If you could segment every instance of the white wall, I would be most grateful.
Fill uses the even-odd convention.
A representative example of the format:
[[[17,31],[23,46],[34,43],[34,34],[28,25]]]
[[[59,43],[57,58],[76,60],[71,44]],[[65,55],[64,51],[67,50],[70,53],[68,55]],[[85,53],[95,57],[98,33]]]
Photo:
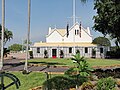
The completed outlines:
[[[53,31],[55,32],[51,33],[51,35],[47,37],[46,38],[46,42],[62,42],[62,37],[57,31]]]

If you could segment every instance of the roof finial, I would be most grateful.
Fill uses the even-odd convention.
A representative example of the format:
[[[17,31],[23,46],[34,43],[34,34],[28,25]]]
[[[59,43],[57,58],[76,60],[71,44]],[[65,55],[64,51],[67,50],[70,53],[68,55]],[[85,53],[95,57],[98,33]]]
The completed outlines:
[[[56,29],[56,25],[55,23],[55,28],[53,29]]]

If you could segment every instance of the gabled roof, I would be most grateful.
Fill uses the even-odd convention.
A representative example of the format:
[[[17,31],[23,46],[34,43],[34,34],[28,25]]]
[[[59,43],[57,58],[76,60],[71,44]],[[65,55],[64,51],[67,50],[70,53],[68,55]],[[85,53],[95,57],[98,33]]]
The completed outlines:
[[[66,29],[57,29],[58,33],[59,32],[63,37],[66,32]]]
[[[73,28],[77,25],[79,25],[79,23],[77,22],[70,28],[69,29],[70,32],[72,29]],[[92,37],[82,26],[81,27],[83,30],[84,31],[91,37]],[[63,35],[65,36],[67,33],[67,32]]]
[[[58,29],[54,28],[56,29],[52,29],[50,34],[47,35],[48,38],[54,31],[56,31],[63,37],[67,34],[66,29]],[[79,23],[77,22],[70,28],[69,27],[69,31],[73,30],[71,29],[75,27],[75,25],[79,25]],[[92,36],[85,30],[82,26],[83,31],[85,31],[91,38]]]
[[[49,37],[53,32],[57,31],[62,37],[65,35],[66,31],[66,29],[52,29],[50,34],[46,36]]]

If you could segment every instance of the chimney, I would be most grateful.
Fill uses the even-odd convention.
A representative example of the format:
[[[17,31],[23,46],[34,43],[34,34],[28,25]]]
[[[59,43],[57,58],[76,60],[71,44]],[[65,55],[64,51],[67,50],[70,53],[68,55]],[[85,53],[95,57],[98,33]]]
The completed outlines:
[[[49,29],[49,35],[51,32],[52,28],[50,26]]]

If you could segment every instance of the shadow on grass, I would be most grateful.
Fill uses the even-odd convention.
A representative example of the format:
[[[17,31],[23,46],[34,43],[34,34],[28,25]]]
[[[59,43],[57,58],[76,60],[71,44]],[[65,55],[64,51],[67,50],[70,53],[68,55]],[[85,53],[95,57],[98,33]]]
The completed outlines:
[[[63,63],[51,62],[28,62],[31,64],[35,64],[48,65],[48,66],[51,65],[67,65]]]
[[[26,63],[24,62],[19,62],[17,63],[4,63],[4,66],[8,66],[17,67],[17,66],[24,65]]]

